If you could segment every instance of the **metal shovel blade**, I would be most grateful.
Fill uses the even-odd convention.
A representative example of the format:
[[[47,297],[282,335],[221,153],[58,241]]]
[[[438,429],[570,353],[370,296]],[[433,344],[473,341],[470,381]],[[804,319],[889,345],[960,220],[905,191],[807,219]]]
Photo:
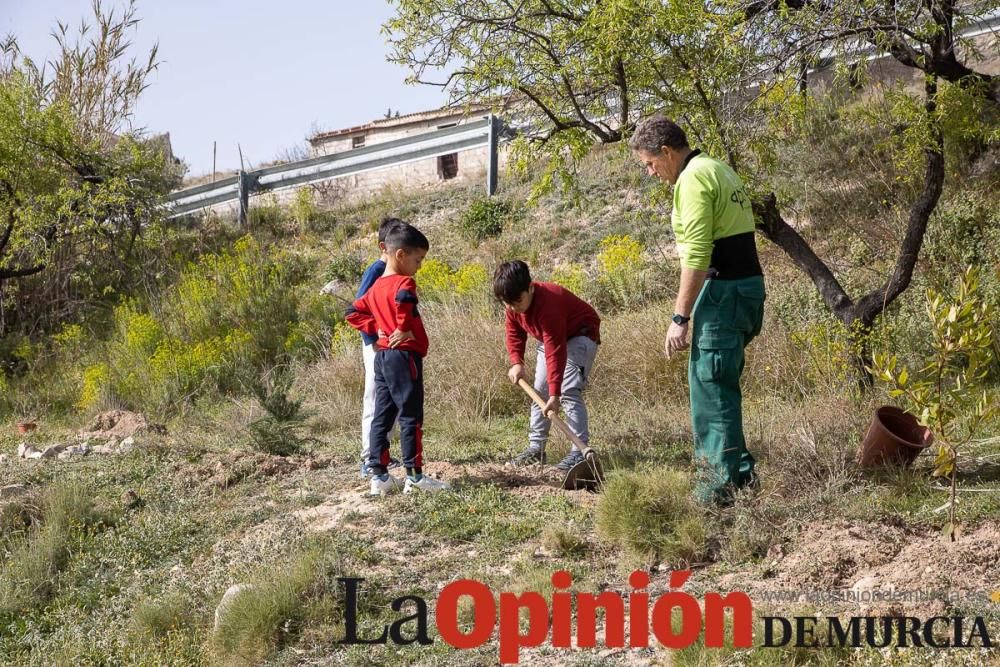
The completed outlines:
[[[573,466],[568,472],[563,483],[563,489],[568,490],[586,490],[592,492],[597,492],[604,481],[603,469],[597,455],[593,450],[588,448],[584,453],[584,459]]]

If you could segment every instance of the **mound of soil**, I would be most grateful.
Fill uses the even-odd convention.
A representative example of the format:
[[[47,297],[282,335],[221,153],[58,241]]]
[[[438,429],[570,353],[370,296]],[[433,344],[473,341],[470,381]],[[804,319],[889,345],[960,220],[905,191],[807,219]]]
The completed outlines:
[[[755,591],[765,607],[763,591],[801,591],[804,595],[797,602],[812,604],[822,611],[855,610],[883,614],[941,614],[951,606],[978,607],[992,604],[987,597],[1000,588],[1000,522],[990,521],[969,528],[954,542],[945,541],[938,532],[873,523],[863,524],[841,523],[809,526],[780,551],[772,551],[765,566],[768,577],[764,580],[757,571],[750,580],[742,573],[725,577],[731,589],[747,591],[753,600]],[[807,592],[852,591],[858,594],[869,592],[869,599],[823,602],[808,599]],[[961,596],[954,599],[928,599],[916,593],[940,592]],[[870,595],[875,592],[893,594],[896,599],[878,600]],[[986,598],[970,601],[968,595],[985,592]],[[794,601],[773,605],[788,608]]]
[[[112,410],[97,415],[89,426],[78,434],[80,438],[106,440],[112,438],[124,439],[145,432],[162,434],[166,433],[166,429],[161,425],[148,422],[145,416],[141,414],[124,410]]]

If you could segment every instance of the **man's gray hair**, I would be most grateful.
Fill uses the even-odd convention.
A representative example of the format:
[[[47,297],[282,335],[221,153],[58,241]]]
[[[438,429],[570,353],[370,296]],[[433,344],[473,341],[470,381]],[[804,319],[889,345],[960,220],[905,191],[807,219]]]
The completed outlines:
[[[660,152],[664,146],[676,149],[680,149],[689,147],[685,132],[675,123],[662,114],[657,114],[641,121],[637,126],[632,136],[629,140],[629,145],[633,150],[656,154]]]

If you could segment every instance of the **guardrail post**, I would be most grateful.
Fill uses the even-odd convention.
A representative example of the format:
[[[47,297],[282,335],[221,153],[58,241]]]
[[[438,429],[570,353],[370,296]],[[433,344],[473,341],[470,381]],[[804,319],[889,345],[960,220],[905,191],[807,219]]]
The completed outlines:
[[[259,189],[259,175],[255,172],[241,171],[238,172],[238,219],[240,227],[246,227],[248,223],[249,203],[249,195],[254,191]]]
[[[242,170],[237,173],[238,181],[238,223],[241,228],[246,228],[248,223],[249,191],[249,183],[247,177],[247,173]]]
[[[500,130],[500,119],[491,113],[489,116],[488,139],[487,194],[489,196],[493,196],[497,190],[498,164],[498,137]]]

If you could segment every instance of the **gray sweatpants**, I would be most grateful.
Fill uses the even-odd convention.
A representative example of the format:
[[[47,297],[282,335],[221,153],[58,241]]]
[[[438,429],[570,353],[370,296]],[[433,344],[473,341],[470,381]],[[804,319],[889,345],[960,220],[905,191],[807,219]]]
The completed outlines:
[[[594,362],[598,344],[586,336],[578,336],[569,339],[567,343],[568,358],[563,378],[560,401],[565,421],[570,429],[574,433],[585,443],[589,443],[589,422],[587,410],[582,398],[582,393]],[[529,430],[529,443],[544,450],[550,429],[551,421],[543,415],[539,406],[532,403]],[[538,344],[537,349],[537,356],[534,380],[534,388],[544,399],[548,399],[547,369],[543,344]]]

